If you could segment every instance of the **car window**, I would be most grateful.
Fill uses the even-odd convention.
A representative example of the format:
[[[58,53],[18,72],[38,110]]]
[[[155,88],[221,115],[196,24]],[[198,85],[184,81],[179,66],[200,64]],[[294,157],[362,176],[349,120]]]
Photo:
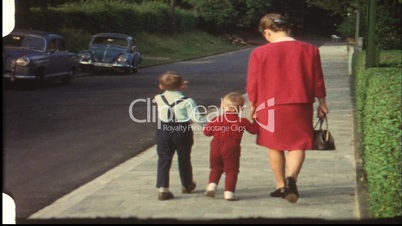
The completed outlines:
[[[16,47],[20,47],[22,46],[23,36],[13,35],[9,35],[5,37],[3,37],[3,42],[4,46]]]
[[[56,52],[57,50],[57,48],[56,39],[51,39],[53,40],[49,40],[48,45],[48,51],[51,52]]]
[[[66,41],[62,39],[58,39],[57,42],[58,46],[58,50],[61,51],[65,51],[67,50],[65,42]]]
[[[27,36],[23,38],[22,47],[26,48],[39,50],[44,51],[45,47],[45,40],[41,38]]]
[[[113,45],[117,45],[127,47],[128,45],[128,43],[126,39],[111,38],[107,37],[97,37],[92,40],[92,44],[100,44]]]
[[[37,37],[18,35],[14,35],[10,35],[3,38],[3,45],[6,46],[17,47],[33,49],[37,50],[44,51],[45,47],[45,40],[41,38]]]
[[[127,40],[123,39],[115,39],[113,42],[114,44],[122,46],[126,46],[127,48],[128,44]]]

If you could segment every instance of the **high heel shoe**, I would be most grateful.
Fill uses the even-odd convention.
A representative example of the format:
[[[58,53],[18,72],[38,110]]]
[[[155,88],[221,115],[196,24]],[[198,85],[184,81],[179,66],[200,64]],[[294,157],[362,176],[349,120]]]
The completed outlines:
[[[298,191],[295,179],[291,177],[287,177],[286,179],[286,183],[285,190],[283,198],[292,203],[296,203],[299,197]]]

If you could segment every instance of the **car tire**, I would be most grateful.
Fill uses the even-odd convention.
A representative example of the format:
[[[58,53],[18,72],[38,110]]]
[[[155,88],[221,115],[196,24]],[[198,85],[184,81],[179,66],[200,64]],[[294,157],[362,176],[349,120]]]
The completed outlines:
[[[84,72],[88,70],[87,69],[85,66],[81,66],[81,64],[78,68],[79,73],[80,72]]]
[[[92,66],[86,66],[88,65],[83,66],[85,65],[80,65],[78,69],[79,72],[87,73],[85,72],[93,73],[94,70]]]
[[[68,76],[66,77],[61,79],[61,81],[62,83],[68,85],[66,84],[71,84],[73,81],[75,73],[73,69],[72,69],[68,72]]]
[[[136,60],[134,58],[132,64],[133,68],[132,69],[134,74],[138,73],[138,68],[139,64],[137,65],[135,65]]]
[[[43,69],[38,69],[36,72],[35,81],[33,85],[33,88],[40,88],[44,86],[45,82],[44,76],[44,72]]]
[[[124,73],[130,75],[133,73],[131,66],[130,68],[126,68],[124,69]]]
[[[131,62],[131,66],[130,68],[126,68],[124,69],[124,73],[127,74],[131,75],[137,73],[137,68],[135,67],[134,66],[133,62]]]

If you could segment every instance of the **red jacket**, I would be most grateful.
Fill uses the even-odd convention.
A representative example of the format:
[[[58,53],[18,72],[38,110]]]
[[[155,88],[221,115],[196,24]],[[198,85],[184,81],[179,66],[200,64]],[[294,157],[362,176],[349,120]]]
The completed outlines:
[[[245,130],[252,134],[257,134],[259,130],[259,125],[254,120],[252,124],[247,118],[242,118],[236,113],[229,113],[227,112],[223,114],[212,119],[203,129],[204,135],[208,136],[212,136],[217,139],[227,140],[227,139],[239,141],[239,143]]]
[[[323,76],[319,48],[311,44],[299,41],[282,41],[284,42],[269,43],[254,49],[251,53],[248,67],[247,88],[248,97],[250,101],[259,104],[268,100],[274,98],[275,105],[281,104],[304,103],[314,103],[315,97],[320,98],[326,96],[326,90]]]

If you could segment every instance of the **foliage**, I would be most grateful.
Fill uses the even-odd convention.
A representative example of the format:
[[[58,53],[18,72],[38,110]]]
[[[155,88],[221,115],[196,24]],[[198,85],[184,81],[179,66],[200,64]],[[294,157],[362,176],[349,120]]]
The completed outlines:
[[[84,30],[90,33],[109,32],[126,33],[131,34],[141,32],[169,33],[172,26],[172,20],[169,10],[168,5],[158,2],[149,2],[142,4],[134,4],[121,0],[110,0],[106,1],[100,0],[88,0],[77,2],[68,2],[57,7],[41,8],[43,7],[30,8],[33,15],[32,27],[37,29],[42,27],[42,24],[47,24],[47,29],[56,31],[64,28]],[[191,30],[196,28],[197,22],[197,18],[190,12],[186,10],[176,9],[175,24],[174,29],[178,32]],[[59,27],[61,23],[64,27]]]
[[[364,109],[364,125],[365,161],[364,168],[367,174],[369,193],[369,200],[371,207],[371,212],[374,217],[387,217],[402,216],[402,170],[401,139],[402,133],[401,122],[401,68],[371,68],[366,72],[370,77],[368,83],[366,105]]]
[[[361,142],[362,143],[360,152],[363,154],[364,168],[368,183],[369,193],[370,212],[373,217],[387,217],[402,216],[402,152],[401,150],[402,143],[401,95],[401,60],[402,55],[401,51],[380,51],[380,67],[366,70],[364,64],[366,55],[364,51],[355,55],[353,62],[353,89],[356,101],[356,105],[358,112],[358,125]]]
[[[308,5],[314,5],[321,8],[328,10],[330,10],[333,14],[337,14],[346,16],[348,13],[352,13],[357,9],[363,9],[367,7],[367,0],[328,0],[324,1],[320,0],[307,0]]]
[[[308,7],[306,1],[282,0],[223,0],[219,1],[213,0],[205,0],[201,1],[195,0],[182,0],[186,2],[199,18],[201,28],[205,29],[212,32],[217,33],[231,32],[237,29],[241,29],[246,28],[252,31],[257,30],[258,24],[261,17],[268,13],[280,13],[287,16],[292,26],[293,35],[298,37],[307,35],[312,36],[324,36],[328,38],[334,31],[333,26],[339,23],[339,15],[330,15],[326,10],[315,7]],[[317,20],[318,16],[322,20]]]
[[[256,32],[260,18],[267,13],[275,12],[286,14],[292,24],[293,35],[298,38],[307,35],[311,37],[328,37],[335,32],[334,27],[340,23],[340,16],[329,15],[328,10],[315,7],[308,7],[306,0],[218,0],[205,0],[201,1],[195,0],[56,0],[17,0],[16,23],[19,28],[43,28],[46,23],[46,30],[56,31],[61,29],[59,24],[64,24],[66,28],[87,30],[93,33],[103,30],[117,29],[121,32],[130,29],[135,33],[144,31],[149,32],[163,33],[182,32],[197,28],[217,34],[232,33],[249,30]]]
[[[400,39],[401,35],[401,7],[402,1],[398,0],[376,0],[377,8],[376,13],[376,41],[380,48],[385,50],[394,49],[401,49],[401,43]],[[359,30],[359,36],[364,37],[367,41],[368,14],[369,4],[368,6],[369,1],[365,0],[329,0],[325,1],[319,0],[307,0],[308,4],[317,6],[329,10],[335,14],[344,15],[344,19],[338,30],[346,37],[354,37],[355,31],[355,15],[357,9],[360,13]]]
[[[388,50],[386,51],[381,51],[380,54],[380,59],[379,66],[382,67],[392,67],[401,68],[402,66],[402,54],[401,50]]]
[[[143,56],[143,61],[142,66],[148,66],[174,62],[192,59],[237,50],[248,47],[247,45],[234,45],[229,42],[225,42],[207,33],[208,32],[194,30],[194,31],[171,35],[163,34],[165,35],[145,33],[139,33],[136,38],[139,48]]]
[[[355,25],[356,15],[357,14],[354,13],[350,14],[345,19],[344,17],[344,21],[339,25],[338,30],[343,37],[355,37]]]
[[[381,49],[389,50],[392,49],[401,49],[401,9],[402,5],[400,1],[396,0],[390,1],[383,0],[379,2],[377,9],[376,28],[377,42]]]
[[[358,132],[363,135],[363,122],[362,124],[363,118],[363,111],[365,103],[366,95],[366,90],[368,77],[366,73],[365,72],[365,66],[366,54],[365,52],[361,52],[354,55],[353,64],[353,78],[352,76],[353,83],[352,81],[354,95],[356,100],[357,115],[358,125]],[[363,148],[362,153],[364,156],[364,150]]]
[[[218,30],[230,31],[237,27],[249,27],[255,20],[260,18],[261,16],[265,14],[265,9],[271,5],[271,0],[224,0],[220,1],[212,0],[205,0],[201,1],[197,0],[183,0],[191,5],[194,12],[196,16],[200,17],[204,21],[210,26],[214,26]]]
[[[67,49],[72,52],[78,53],[80,50],[87,49],[90,41],[92,37],[92,34],[84,30],[69,28],[64,28],[60,30],[60,34],[61,34],[65,37],[66,41],[67,45],[68,43]]]

